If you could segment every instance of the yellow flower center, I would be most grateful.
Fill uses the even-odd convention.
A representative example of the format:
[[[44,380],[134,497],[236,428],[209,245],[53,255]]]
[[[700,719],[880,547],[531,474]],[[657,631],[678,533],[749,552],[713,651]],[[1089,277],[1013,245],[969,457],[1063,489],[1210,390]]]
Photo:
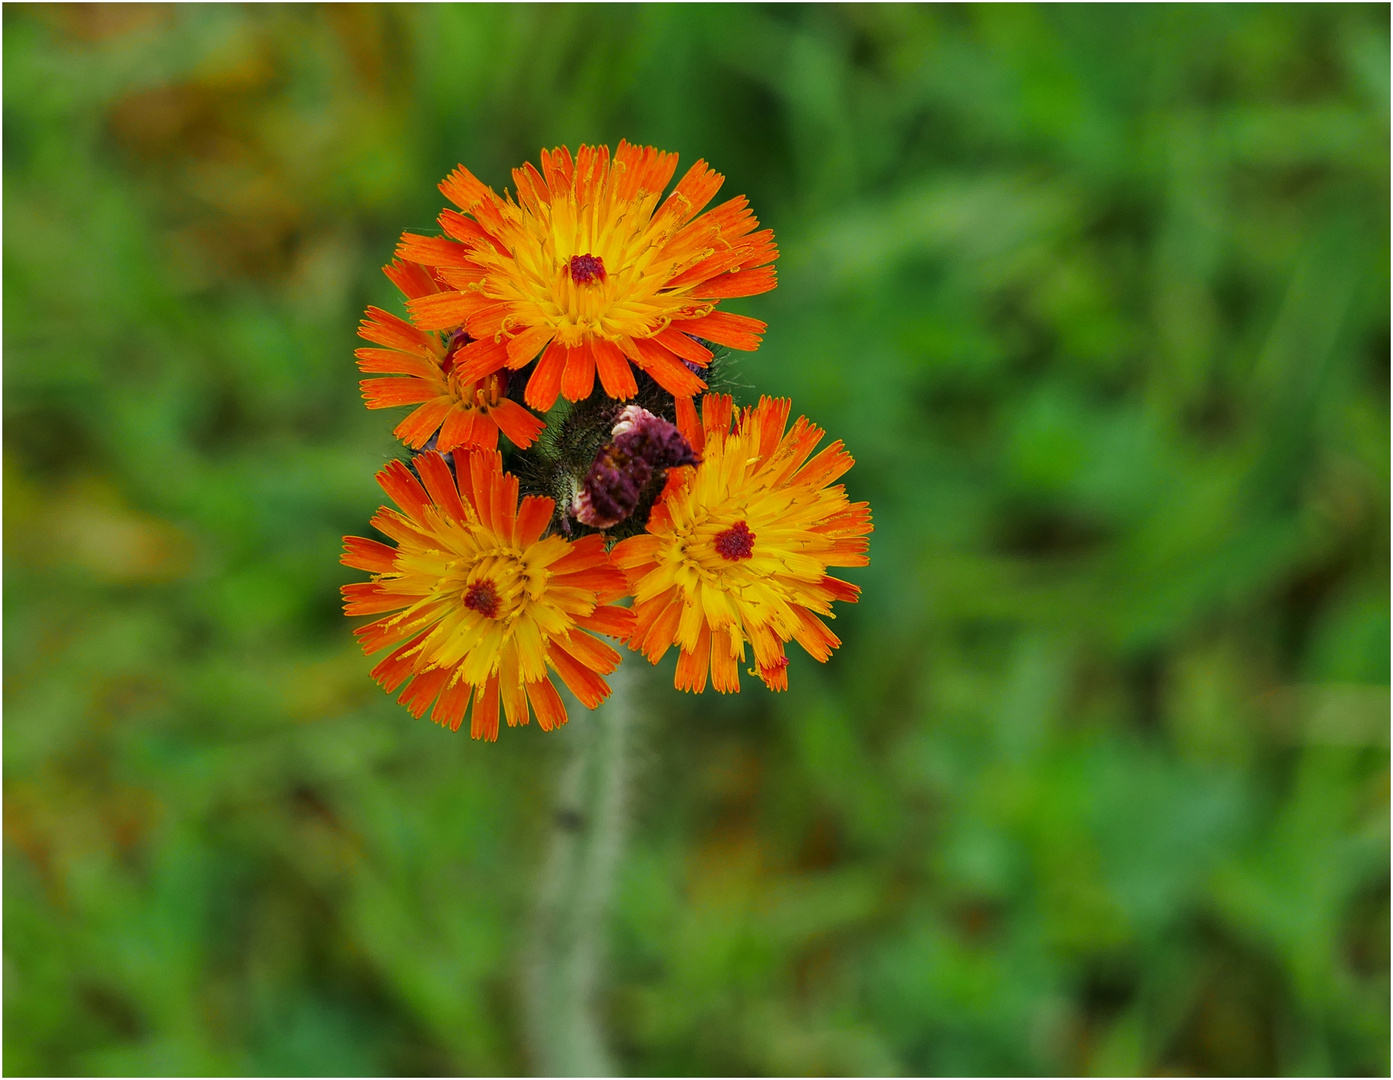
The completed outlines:
[[[571,348],[596,338],[648,337],[663,330],[672,319],[708,313],[715,303],[693,301],[681,293],[662,293],[669,280],[683,268],[673,258],[658,259],[674,228],[653,228],[652,212],[658,193],[640,191],[632,201],[602,200],[596,205],[577,206],[573,196],[560,197],[542,209],[541,216],[519,210],[506,239],[512,249],[511,257],[479,251],[478,260],[492,272],[484,287],[485,294],[517,305],[503,323],[504,332],[515,332],[525,326],[542,325],[554,330],[556,343]],[[683,266],[711,253],[702,249],[685,255]]]
[[[510,547],[496,546],[451,561],[440,582],[440,592],[462,595],[465,607],[488,619],[511,623],[524,613],[530,604],[543,596],[550,574],[547,569],[530,565],[525,556]]]
[[[742,506],[716,507],[690,525],[676,529],[670,556],[676,569],[680,566],[685,573],[678,573],[678,579],[687,581],[689,588],[701,580],[723,590],[738,593],[767,575],[768,565],[757,571],[750,567],[758,534],[750,528],[748,509]],[[762,548],[760,555],[777,558],[780,553],[776,548]]]

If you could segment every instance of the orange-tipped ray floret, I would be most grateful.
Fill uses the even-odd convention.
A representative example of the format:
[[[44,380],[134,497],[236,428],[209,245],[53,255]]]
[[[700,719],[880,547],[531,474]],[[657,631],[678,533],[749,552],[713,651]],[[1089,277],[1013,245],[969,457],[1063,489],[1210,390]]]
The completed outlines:
[[[508,372],[491,373],[476,379],[462,379],[456,358],[470,338],[449,328],[442,332],[427,332],[377,307],[369,307],[358,335],[385,348],[360,348],[354,353],[364,373],[386,373],[393,377],[365,379],[359,384],[369,409],[418,404],[393,433],[412,449],[420,449],[438,432],[437,449],[446,452],[462,447],[496,448],[500,429],[518,448],[528,448],[546,425],[520,405],[504,396]],[[408,298],[435,295],[441,286],[424,266],[396,260],[383,269]]]
[[[446,209],[439,219],[448,239],[405,234],[397,253],[404,259],[429,266],[447,289],[413,299],[409,305],[415,324],[429,331],[463,326],[474,341],[461,351],[462,378],[474,380],[504,369],[520,369],[541,355],[524,394],[528,405],[543,412],[560,396],[575,402],[590,395],[597,375],[607,395],[624,400],[638,391],[632,367],[644,371],[682,403],[706,386],[685,362],[704,368],[712,355],[696,338],[742,350],[757,349],[764,322],[716,310],[720,299],[764,293],[777,284],[772,263],[778,256],[771,230],[757,231],[758,222],[741,196],[702,213],[724,180],[699,160],[658,205],[677,165],[677,155],[620,142],[612,161],[607,147],[582,146],[574,158],[565,147],[541,154],[541,172],[529,163],[513,172],[517,194],[501,198],[460,165],[439,187],[463,213]]]
[[[709,675],[716,691],[737,692],[746,643],[752,645],[757,675],[773,690],[787,689],[786,642],[795,641],[817,660],[825,662],[840,641],[821,620],[832,617],[832,600],[855,602],[860,589],[826,573],[830,567],[865,566],[871,519],[868,503],[849,503],[842,485],[829,486],[854,464],[839,440],[808,460],[825,433],[801,417],[787,430],[790,401],[763,397],[757,406],[734,413],[729,396],[705,395],[701,425],[683,431],[703,460],[699,466],[674,470],[649,519],[646,534],[627,539],[613,548],[612,559],[625,572],[634,598],[635,629],[627,642],[656,663],[672,644],[680,647],[675,686],[700,693]]]
[[[620,663],[620,654],[591,634],[628,635],[634,627],[632,612],[610,603],[625,593],[625,576],[612,565],[598,534],[574,542],[544,534],[555,510],[553,500],[529,495],[519,502],[518,479],[502,471],[501,457],[495,450],[458,453],[455,474],[440,453],[427,452],[413,459],[419,479],[402,462],[393,461],[377,475],[379,482],[401,511],[381,506],[371,523],[398,545],[347,536],[342,563],[374,574],[371,581],[342,587],[347,615],[392,613],[354,631],[367,655],[391,646],[393,651],[373,669],[373,676],[389,693],[406,684],[398,700],[419,718],[429,706],[435,722],[458,730],[472,697],[471,734],[476,738],[497,739],[500,702],[509,726],[529,723],[529,706],[545,731],[565,723],[568,715],[550,676],[553,671],[588,709],[597,706],[611,691],[603,677]]]

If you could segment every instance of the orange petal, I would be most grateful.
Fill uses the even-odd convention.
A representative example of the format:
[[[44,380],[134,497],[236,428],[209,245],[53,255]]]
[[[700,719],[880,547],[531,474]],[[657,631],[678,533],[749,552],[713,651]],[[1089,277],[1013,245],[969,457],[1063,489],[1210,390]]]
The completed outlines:
[[[478,423],[483,418],[473,409],[456,406],[450,412],[441,428],[437,445],[442,452],[448,452],[462,446],[479,445],[481,441],[478,437],[478,426],[489,427],[486,423],[482,425]]]
[[[545,678],[536,682],[526,683],[526,691],[533,710],[537,716],[538,722],[543,731],[550,731],[566,723],[568,719],[567,713],[563,702],[549,678]]]
[[[698,420],[692,397],[675,397],[676,413],[676,424],[679,430],[699,456],[704,447],[704,434]]]
[[[418,449],[423,446],[437,430],[453,406],[450,402],[437,400],[423,405],[408,416],[394,430],[394,435],[412,449]]]
[[[542,176],[530,162],[526,162],[520,167],[512,170],[518,201],[537,218],[543,216],[551,201],[551,195]]]
[[[375,666],[370,673],[374,680],[390,694],[414,671],[414,658],[408,656],[427,636],[428,630],[400,646]]]
[[[762,396],[755,412],[758,424],[758,451],[761,459],[767,460],[781,443],[791,409],[791,399]]]
[[[761,337],[767,325],[759,320],[727,312],[717,311],[701,318],[692,320],[674,320],[671,326],[680,331],[708,341],[745,351],[753,351],[759,347]]]
[[[838,439],[820,452],[798,470],[791,480],[792,483],[818,488],[827,486],[846,473],[854,464],[854,458],[845,451],[843,443]]]
[[[408,232],[402,234],[395,252],[399,259],[435,268],[465,268],[475,266],[468,247],[452,239],[417,235]]]
[[[450,675],[450,669],[436,668],[417,674],[398,698],[398,703],[404,705],[414,717],[420,718],[444,687]]]
[[[681,225],[689,221],[704,209],[724,182],[724,177],[710,169],[704,160],[698,160],[687,172],[655,216],[655,222],[670,222],[675,225]]]
[[[631,639],[630,646],[641,649],[650,662],[657,663],[669,648],[676,643],[676,636],[683,608],[682,600],[671,598],[666,599],[660,598],[661,602],[656,615],[636,646]]]
[[[523,498],[518,514],[515,534],[517,543],[524,547],[528,547],[539,540],[547,526],[551,522],[555,507],[554,499],[530,495]]]
[[[634,614],[631,610],[611,605],[601,605],[589,616],[577,617],[576,624],[584,629],[618,638],[625,638],[634,631],[636,624]]]
[[[488,410],[487,415],[508,438],[520,449],[525,449],[530,446],[545,427],[545,423],[512,400],[504,398]]]
[[[503,255],[508,255],[506,248],[499,244],[496,238],[480,221],[472,219],[452,210],[445,209],[438,216],[437,220],[447,235],[459,241],[466,251],[471,253],[489,249]],[[493,216],[488,213],[488,203],[481,207],[484,211],[484,216]]]
[[[410,375],[439,382],[441,375],[440,366],[434,357],[408,353],[393,349],[358,348],[354,353],[360,371],[371,374],[377,373]]]
[[[529,380],[524,397],[525,402],[531,407],[544,412],[551,408],[560,392],[562,380],[562,374],[566,364],[567,349],[554,340],[547,347]]]
[[[606,552],[604,537],[597,534],[590,534],[573,542],[564,556],[553,563],[550,569],[553,574],[568,574],[606,563],[609,557]]]
[[[679,654],[674,683],[676,689],[700,694],[706,686],[710,658],[711,638],[709,629],[704,622],[700,630],[698,639],[694,652],[683,651]]]
[[[662,540],[656,536],[640,534],[619,542],[610,552],[611,561],[617,566],[628,567],[651,563],[662,544]]]
[[[489,337],[471,342],[455,354],[455,377],[462,383],[478,382],[486,376],[503,368],[507,362],[508,357],[506,344]]]
[[[426,356],[433,355],[431,347],[435,340],[417,327],[378,307],[368,306],[367,313],[370,318],[362,321],[357,335],[375,343],[402,350],[415,355]]]
[[[733,400],[730,395],[720,394],[706,394],[702,400],[702,421],[705,434],[724,433],[729,432],[733,415]]]
[[[567,587],[589,589],[595,592],[618,592],[622,594],[625,587],[622,573],[618,568],[608,565],[599,565],[588,568],[563,574],[556,573],[557,584]]]
[[[638,362],[661,386],[676,397],[690,397],[706,389],[706,383],[682,363],[665,347],[650,339],[636,339],[631,342],[640,357]]]
[[[563,146],[557,148],[550,152],[543,150],[541,156],[543,171],[550,190],[555,194],[571,189],[575,165],[569,149]]]
[[[349,536],[343,538],[345,550],[339,561],[344,565],[375,573],[383,573],[392,570],[395,549],[372,539]]]
[[[495,506],[494,491],[501,468],[496,452],[479,451],[468,454],[467,467],[471,478],[472,496],[471,501],[484,527],[495,532],[500,531],[494,515]],[[464,488],[462,484],[460,493],[464,494]],[[457,463],[457,476],[459,468]]]
[[[695,299],[714,299],[753,296],[773,290],[777,285],[776,269],[770,265],[732,273],[726,273],[710,279],[694,287],[689,294]]]
[[[721,693],[738,693],[740,689],[738,661],[730,650],[730,632],[717,632],[712,634],[711,643],[711,675],[713,689]]]
[[[832,650],[840,645],[840,640],[823,624],[819,618],[801,607],[796,606],[792,609],[800,625],[794,630],[794,638],[813,658],[824,663],[830,657]]]
[[[456,167],[438,186],[443,194],[463,210],[468,211],[478,202],[491,195],[492,191],[461,164]]]
[[[511,542],[514,536],[518,503],[519,480],[514,475],[500,472],[494,482],[492,491],[494,526],[495,531]]]
[[[413,462],[432,501],[453,520],[460,523],[468,521],[471,515],[467,512],[461,500],[450,468],[439,453],[429,452],[418,455]]]
[[[474,309],[470,299],[463,294],[452,291],[414,298],[407,301],[407,306],[417,327],[423,330],[452,330],[464,324]]]
[[[432,711],[431,717],[432,721],[443,726],[447,726],[453,731],[457,731],[461,724],[469,703],[473,687],[468,683],[461,680],[448,685],[441,693]]]
[[[655,342],[667,348],[680,358],[704,367],[708,366],[712,356],[711,352],[687,334],[668,326],[652,338]]]
[[[506,366],[514,370],[522,367],[531,362],[537,355],[554,337],[555,331],[547,326],[534,326],[527,329],[507,341],[508,360]]]
[[[440,396],[440,388],[429,381],[415,377],[381,377],[359,381],[360,389],[369,409],[378,409],[425,402]]]
[[[341,586],[340,591],[345,600],[344,613],[349,616],[380,614],[386,612],[399,610],[415,602],[419,598],[389,591],[385,586],[377,582],[357,582]]]
[[[617,651],[593,636],[583,633],[574,633],[557,643],[586,667],[600,674],[607,674],[615,670],[619,665],[621,657]]]
[[[393,616],[366,625],[353,631],[365,655],[370,655],[380,649],[397,644],[420,629],[416,623],[405,625],[399,616]],[[428,631],[424,631],[419,635],[422,639]]]
[[[610,693],[609,685],[597,674],[568,653],[559,641],[553,640],[548,653],[548,661],[556,670],[567,686],[582,704],[592,709],[598,706]]]
[[[833,599],[851,603],[858,602],[861,589],[855,585],[830,576],[824,576],[819,584],[831,593]]]
[[[489,678],[482,689],[475,695],[471,721],[471,737],[475,739],[484,739],[488,741],[496,741],[499,727],[499,680],[496,674]]]
[[[487,302],[472,287],[480,284],[488,278],[488,271],[478,266],[457,267],[451,266],[431,267],[434,274],[438,277],[440,284],[440,291],[457,290],[462,293],[465,301],[480,307]]]
[[[568,401],[577,401],[588,397],[593,389],[595,374],[595,362],[591,349],[587,343],[567,351],[566,364],[561,383],[561,393]]]
[[[526,694],[521,679],[505,680],[500,676],[500,692],[506,723],[511,727],[528,725],[530,718]]]
[[[422,260],[406,261],[394,258],[393,262],[383,267],[383,272],[400,290],[408,299],[439,292],[440,288],[428,269],[419,263],[425,261],[429,265],[437,265],[434,260]]]
[[[617,345],[609,341],[601,339],[592,342],[592,350],[601,382],[606,394],[612,398],[621,400],[633,397],[637,394],[637,385],[628,361]]]
[[[671,179],[677,165],[678,155],[659,151],[653,147],[639,147],[621,140],[615,155],[614,174],[616,179],[614,197],[619,200],[628,202],[642,196],[657,196]]]
[[[425,490],[403,462],[393,459],[375,476],[382,488],[404,512],[417,522],[424,522],[425,510],[429,503]]]
[[[778,692],[787,691],[788,687],[787,663],[769,667],[759,666],[758,671],[758,676],[765,684],[769,690]]]

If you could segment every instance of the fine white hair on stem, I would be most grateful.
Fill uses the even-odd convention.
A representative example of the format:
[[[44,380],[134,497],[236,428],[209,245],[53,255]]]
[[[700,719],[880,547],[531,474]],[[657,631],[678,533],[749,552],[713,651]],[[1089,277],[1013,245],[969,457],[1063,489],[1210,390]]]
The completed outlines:
[[[626,659],[609,678],[612,695],[592,712],[578,706],[569,710],[573,719],[560,734],[567,748],[551,819],[549,847],[542,870],[528,951],[524,961],[524,1013],[535,1074],[557,1076],[616,1076],[602,1030],[599,1013],[600,984],[609,904],[625,841],[635,702],[634,686],[642,658],[624,651]]]

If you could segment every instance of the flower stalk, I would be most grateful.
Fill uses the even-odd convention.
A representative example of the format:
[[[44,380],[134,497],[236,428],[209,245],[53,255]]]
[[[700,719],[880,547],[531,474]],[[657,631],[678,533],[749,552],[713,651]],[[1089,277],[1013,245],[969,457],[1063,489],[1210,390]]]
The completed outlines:
[[[554,1076],[611,1076],[617,1074],[604,1037],[599,998],[609,905],[624,845],[635,711],[634,694],[637,664],[622,664],[610,678],[612,695],[596,709],[569,725],[558,735],[568,746],[552,816],[549,849],[542,872],[530,948],[525,964],[525,1013],[536,1074]]]

